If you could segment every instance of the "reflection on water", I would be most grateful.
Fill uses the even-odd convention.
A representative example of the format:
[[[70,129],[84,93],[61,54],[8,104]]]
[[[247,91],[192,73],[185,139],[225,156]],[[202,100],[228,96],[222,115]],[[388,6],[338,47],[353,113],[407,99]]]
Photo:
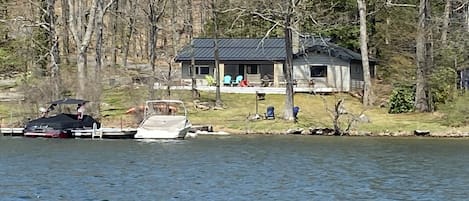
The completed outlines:
[[[465,200],[469,195],[469,139],[397,138],[362,138],[293,136],[224,136],[222,137],[200,137],[184,141],[164,140],[141,141],[123,140],[41,139],[0,137],[0,200]]]

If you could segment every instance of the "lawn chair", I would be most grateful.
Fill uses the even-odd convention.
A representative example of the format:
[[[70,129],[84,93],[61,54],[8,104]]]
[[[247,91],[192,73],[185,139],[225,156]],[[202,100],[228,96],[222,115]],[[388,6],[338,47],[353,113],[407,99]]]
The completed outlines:
[[[224,86],[232,86],[232,82],[231,79],[232,81],[232,76],[230,75],[225,75],[223,81]]]
[[[269,106],[268,108],[267,106],[267,110],[265,114],[265,119],[270,120],[271,120],[275,119],[274,108],[273,106]]]
[[[243,75],[239,75],[237,76],[236,77],[236,78],[233,82],[232,84],[237,86],[237,85],[241,84],[240,83],[243,79]]]
[[[298,118],[297,116],[299,112],[300,108],[298,106],[294,106],[296,107],[293,107],[293,113],[294,121],[297,122]]]

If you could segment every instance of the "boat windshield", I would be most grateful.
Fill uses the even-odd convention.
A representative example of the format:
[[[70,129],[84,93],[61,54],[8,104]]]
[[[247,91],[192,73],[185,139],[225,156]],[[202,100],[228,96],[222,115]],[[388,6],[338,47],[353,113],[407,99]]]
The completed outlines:
[[[147,103],[147,115],[172,115],[176,116],[179,115],[184,116],[185,114],[185,109],[183,104],[182,103],[174,102],[151,102]]]

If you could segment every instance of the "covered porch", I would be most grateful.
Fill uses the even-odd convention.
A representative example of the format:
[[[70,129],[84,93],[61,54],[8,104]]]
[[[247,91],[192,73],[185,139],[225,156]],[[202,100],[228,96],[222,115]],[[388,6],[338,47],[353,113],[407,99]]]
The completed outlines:
[[[229,87],[225,87],[221,86],[220,89],[221,93],[232,93],[253,94],[258,93],[273,94],[286,94],[286,90],[285,87],[264,87],[260,86],[244,87],[237,86]],[[294,85],[293,90],[296,93],[330,93],[339,92],[335,88],[329,87],[302,86]],[[184,83],[172,85],[170,88],[172,90],[191,90],[191,86],[189,82],[184,82]],[[209,91],[216,92],[216,86],[200,85],[199,83],[196,88],[196,89],[200,91]],[[160,85],[154,85],[155,89],[166,90],[168,86]]]
[[[262,86],[267,87],[280,86],[280,81],[278,78],[283,75],[283,70],[282,72],[283,65],[282,63],[266,62],[247,62],[245,61],[241,63],[235,62],[227,62],[219,64],[220,74],[220,86],[227,86],[231,87],[236,86],[242,86],[240,81],[245,80],[245,86]],[[214,71],[215,75],[217,73]]]

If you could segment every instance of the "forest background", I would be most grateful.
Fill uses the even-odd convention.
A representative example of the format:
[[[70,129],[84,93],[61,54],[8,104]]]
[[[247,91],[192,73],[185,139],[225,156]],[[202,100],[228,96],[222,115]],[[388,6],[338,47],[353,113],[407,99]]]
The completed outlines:
[[[384,106],[389,113],[420,112],[438,112],[441,119],[447,126],[465,126],[469,121],[469,107],[465,105],[469,99],[462,88],[461,72],[469,67],[469,0],[268,0],[251,1],[229,0],[59,0],[0,0],[0,73],[3,80],[16,80],[2,85],[2,91],[9,98],[17,91],[22,94],[20,103],[23,109],[14,115],[36,114],[40,105],[52,100],[69,96],[91,100],[97,116],[113,115],[113,109],[119,112],[156,96],[171,96],[171,91],[159,92],[150,87],[156,82],[175,83],[180,75],[179,65],[173,61],[179,49],[189,44],[193,37],[239,38],[288,37],[291,32],[313,36],[329,38],[341,46],[360,52],[365,44],[369,56],[378,60],[377,78],[369,83],[371,107]],[[11,115],[11,105],[6,102],[0,108],[3,117]],[[136,80],[144,80],[149,87],[137,86],[131,83]],[[366,40],[361,40],[360,33],[365,30]],[[364,21],[360,22],[360,11],[364,11]],[[107,106],[117,101],[119,106]]]

